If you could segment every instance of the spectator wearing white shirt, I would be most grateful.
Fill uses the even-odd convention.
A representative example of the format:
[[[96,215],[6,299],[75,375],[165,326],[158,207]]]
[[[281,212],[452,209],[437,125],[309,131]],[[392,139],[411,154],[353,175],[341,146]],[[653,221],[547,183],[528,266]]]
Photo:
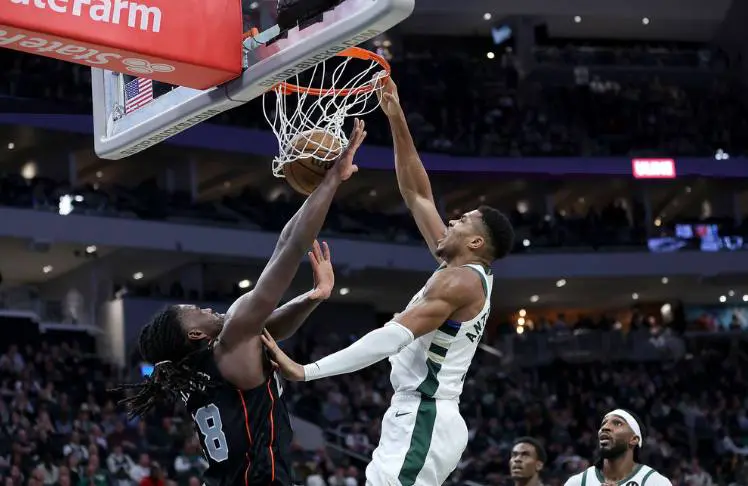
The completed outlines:
[[[88,460],[89,454],[86,446],[83,446],[80,441],[80,434],[76,431],[72,431],[70,438],[70,442],[63,447],[63,455],[67,457],[72,455],[76,457],[79,462],[84,462]]]
[[[146,453],[142,453],[139,458],[138,463],[131,468],[130,472],[130,476],[136,485],[140,484],[141,480],[150,475],[151,470],[150,467],[150,456]]]
[[[135,465],[134,461],[126,454],[125,454],[121,445],[116,445],[112,452],[107,458],[107,468],[111,475],[113,484],[115,486],[131,486],[133,483],[131,474],[132,470]]]

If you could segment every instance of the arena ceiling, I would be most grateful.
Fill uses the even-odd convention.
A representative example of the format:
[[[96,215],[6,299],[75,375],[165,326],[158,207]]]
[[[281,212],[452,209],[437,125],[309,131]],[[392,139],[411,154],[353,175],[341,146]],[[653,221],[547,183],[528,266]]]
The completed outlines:
[[[98,247],[95,253],[87,253],[85,246],[59,242],[47,244],[3,237],[0,241],[2,290],[24,287],[38,289],[49,298],[60,298],[68,287],[109,283],[134,289],[159,285],[165,293],[184,270],[199,265],[206,285],[227,293],[232,285],[243,280],[256,281],[264,265],[263,261],[177,253]],[[566,279],[561,286],[559,280],[564,277],[559,274],[558,279],[496,280],[493,295],[495,308],[510,311],[520,308],[622,308],[638,303],[659,303],[676,300],[688,303],[717,304],[721,295],[729,296],[729,303],[741,301],[743,295],[748,294],[746,275],[693,276],[669,277],[586,278]],[[393,312],[401,309],[429,275],[416,272],[376,269],[356,270],[336,267],[336,291],[332,301],[373,304],[382,312]],[[312,281],[309,265],[302,266],[287,296],[291,297],[308,290]]]

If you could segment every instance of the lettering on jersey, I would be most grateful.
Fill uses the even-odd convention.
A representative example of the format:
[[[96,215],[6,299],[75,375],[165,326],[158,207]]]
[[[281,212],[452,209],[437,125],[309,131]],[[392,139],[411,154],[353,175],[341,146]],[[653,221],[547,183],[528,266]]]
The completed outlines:
[[[639,484],[635,481],[628,481],[625,486],[639,486]]]
[[[473,326],[472,330],[466,333],[466,336],[471,342],[480,341],[484,330],[486,321],[488,316],[488,313],[483,314]]]

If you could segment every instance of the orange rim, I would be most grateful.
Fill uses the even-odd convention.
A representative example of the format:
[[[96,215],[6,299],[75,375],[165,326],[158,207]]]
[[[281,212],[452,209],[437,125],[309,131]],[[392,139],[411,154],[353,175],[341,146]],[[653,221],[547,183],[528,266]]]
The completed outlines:
[[[328,89],[305,87],[286,82],[281,82],[274,87],[280,94],[287,95],[297,93],[305,93],[313,96],[340,95],[363,94],[374,90],[374,84],[370,82],[362,86],[354,88],[336,89],[332,88]],[[390,76],[391,70],[389,62],[383,57],[371,51],[357,47],[350,47],[336,54],[336,56],[346,57],[358,59],[366,61],[376,61],[383,69],[387,74],[380,79],[385,79]]]

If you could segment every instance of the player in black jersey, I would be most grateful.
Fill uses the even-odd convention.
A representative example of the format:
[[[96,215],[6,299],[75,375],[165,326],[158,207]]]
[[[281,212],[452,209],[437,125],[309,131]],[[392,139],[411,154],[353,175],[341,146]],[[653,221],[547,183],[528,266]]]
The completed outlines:
[[[351,160],[366,136],[363,122],[356,119],[349,145],[325,176],[324,180],[282,230],[276,248],[253,290],[236,300],[225,315],[192,306],[172,306],[156,315],[140,332],[139,347],[144,359],[155,364],[154,372],[141,383],[119,388],[134,390],[134,394],[123,400],[131,416],[142,416],[160,401],[182,399],[192,415],[209,467],[204,476],[206,486],[292,485],[289,451],[292,435],[288,413],[282,398],[282,388],[266,356],[260,336],[266,327],[276,336],[289,337],[330,290],[331,282],[319,282],[315,289],[277,309],[277,305],[290,284],[304,255],[320,230],[338,186],[358,170]],[[311,261],[326,265],[330,253],[315,246]]]

